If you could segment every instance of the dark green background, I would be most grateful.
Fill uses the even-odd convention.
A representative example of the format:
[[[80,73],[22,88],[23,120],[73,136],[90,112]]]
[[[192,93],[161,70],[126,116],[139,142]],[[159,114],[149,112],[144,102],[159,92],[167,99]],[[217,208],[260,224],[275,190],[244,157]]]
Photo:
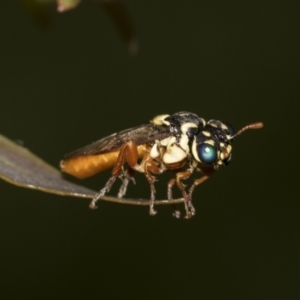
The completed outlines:
[[[88,210],[88,201],[77,198],[61,197],[16,187],[0,181],[0,293],[5,299],[30,298],[104,299],[300,299],[299,154],[299,9],[293,1],[132,1],[127,3],[136,26],[141,48],[137,57],[130,57],[109,18],[94,1],[86,1],[75,10],[63,15],[53,15],[52,26],[46,31],[37,28],[17,1],[0,1],[0,72],[1,134],[15,140],[22,140],[28,148],[56,167],[65,153],[119,130],[146,123],[157,114],[189,110],[202,117],[228,120],[236,129],[255,121],[264,121],[264,130],[245,133],[234,142],[233,163],[218,172],[195,192],[194,199],[197,215],[189,221],[173,219],[171,207],[158,207],[159,213],[154,217],[148,216],[148,208],[102,203],[97,211]],[[130,186],[129,196],[149,198],[148,187],[143,177],[139,175],[137,187]],[[109,176],[107,172],[82,183],[94,189],[101,188]],[[159,198],[165,198],[165,180],[157,183]]]

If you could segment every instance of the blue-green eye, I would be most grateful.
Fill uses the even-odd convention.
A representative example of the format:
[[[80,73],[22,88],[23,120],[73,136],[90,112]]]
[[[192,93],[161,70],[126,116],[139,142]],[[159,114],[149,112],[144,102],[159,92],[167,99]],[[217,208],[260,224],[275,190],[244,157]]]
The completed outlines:
[[[201,162],[205,164],[212,164],[216,162],[218,158],[217,151],[217,149],[211,145],[209,144],[204,143],[199,145],[198,145],[197,149],[198,151],[198,155]]]

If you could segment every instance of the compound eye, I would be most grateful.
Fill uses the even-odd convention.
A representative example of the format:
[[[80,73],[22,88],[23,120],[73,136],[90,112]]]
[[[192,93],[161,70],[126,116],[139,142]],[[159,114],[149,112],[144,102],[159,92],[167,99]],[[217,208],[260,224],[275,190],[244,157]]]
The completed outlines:
[[[205,143],[198,145],[198,155],[201,162],[205,164],[212,164],[216,162],[218,158],[217,149],[213,146],[209,144]]]

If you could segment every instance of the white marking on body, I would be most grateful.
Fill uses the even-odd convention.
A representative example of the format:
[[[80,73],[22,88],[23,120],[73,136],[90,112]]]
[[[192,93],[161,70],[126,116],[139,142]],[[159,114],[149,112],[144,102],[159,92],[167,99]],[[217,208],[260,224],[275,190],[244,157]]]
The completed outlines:
[[[215,120],[211,120],[207,122],[209,123],[208,124],[212,127],[217,128],[217,125],[215,123],[211,122]]]
[[[226,130],[228,130],[228,127],[223,123],[221,123],[221,129]]]
[[[201,132],[204,136],[209,137],[211,136],[211,133],[207,131],[203,131]]]
[[[166,152],[163,156],[163,162],[166,164],[170,164],[179,162],[183,160],[187,157],[187,153],[175,144],[171,145],[173,146],[168,147]]]
[[[180,147],[187,153],[191,152],[190,151],[189,146],[189,140],[187,135],[186,134],[182,134],[179,142]]]
[[[189,129],[192,128],[197,128],[197,125],[195,123],[189,122],[185,122],[187,123],[182,124],[180,128],[183,134],[186,134]]]
[[[164,125],[165,125],[169,126],[170,124],[170,122],[165,120],[165,118],[166,118],[171,115],[167,114],[163,114],[165,115],[159,115],[155,117],[150,121],[151,123],[159,126]]]
[[[200,118],[201,123],[202,121],[203,126],[207,125],[206,124],[206,121],[202,118]]]
[[[165,147],[169,144],[170,140],[174,137],[170,137],[166,138],[160,141],[160,145]]]
[[[198,155],[197,148],[197,144],[195,138],[192,144],[192,153],[195,159],[199,162],[201,162],[201,161]]]
[[[162,159],[165,164],[169,164],[176,163],[181,161],[187,157],[187,153],[176,144],[176,139],[175,137],[171,137],[167,146],[165,154],[164,154]]]
[[[211,146],[215,146],[215,141],[213,140],[209,140],[205,141],[205,143],[211,145]]]
[[[151,149],[150,152],[150,157],[154,159],[158,158],[160,155],[160,153],[158,149],[158,145],[156,142]]]
[[[230,145],[228,145],[226,149],[228,153],[229,154],[230,154],[232,150],[232,146]]]

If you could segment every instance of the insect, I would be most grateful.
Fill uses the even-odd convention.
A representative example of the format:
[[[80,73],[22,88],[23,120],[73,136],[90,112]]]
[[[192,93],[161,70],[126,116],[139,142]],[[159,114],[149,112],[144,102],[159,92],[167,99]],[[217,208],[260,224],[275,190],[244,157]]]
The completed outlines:
[[[207,121],[193,113],[184,111],[170,115],[166,114],[156,116],[147,124],[121,131],[99,140],[91,144],[67,154],[60,164],[61,170],[78,178],[87,178],[107,169],[112,168],[111,176],[104,186],[94,197],[90,204],[90,208],[96,208],[96,202],[108,192],[117,178],[121,178],[123,182],[119,191],[118,198],[125,195],[128,183],[132,180],[134,171],[143,172],[150,186],[150,215],[155,215],[154,203],[156,190],[154,183],[158,175],[166,171],[173,171],[175,175],[168,183],[167,190],[168,200],[172,200],[172,189],[175,183],[181,192],[184,199],[186,218],[192,217],[195,213],[195,209],[192,203],[192,195],[195,188],[209,178],[213,172],[221,166],[226,166],[230,162],[232,154],[232,142],[234,138],[249,129],[258,129],[263,127],[263,123],[259,122],[247,125],[235,133],[229,124],[214,119]],[[187,192],[182,181],[188,179],[194,171],[202,172],[202,176],[196,179]],[[124,170],[124,164],[128,164],[128,170]]]

